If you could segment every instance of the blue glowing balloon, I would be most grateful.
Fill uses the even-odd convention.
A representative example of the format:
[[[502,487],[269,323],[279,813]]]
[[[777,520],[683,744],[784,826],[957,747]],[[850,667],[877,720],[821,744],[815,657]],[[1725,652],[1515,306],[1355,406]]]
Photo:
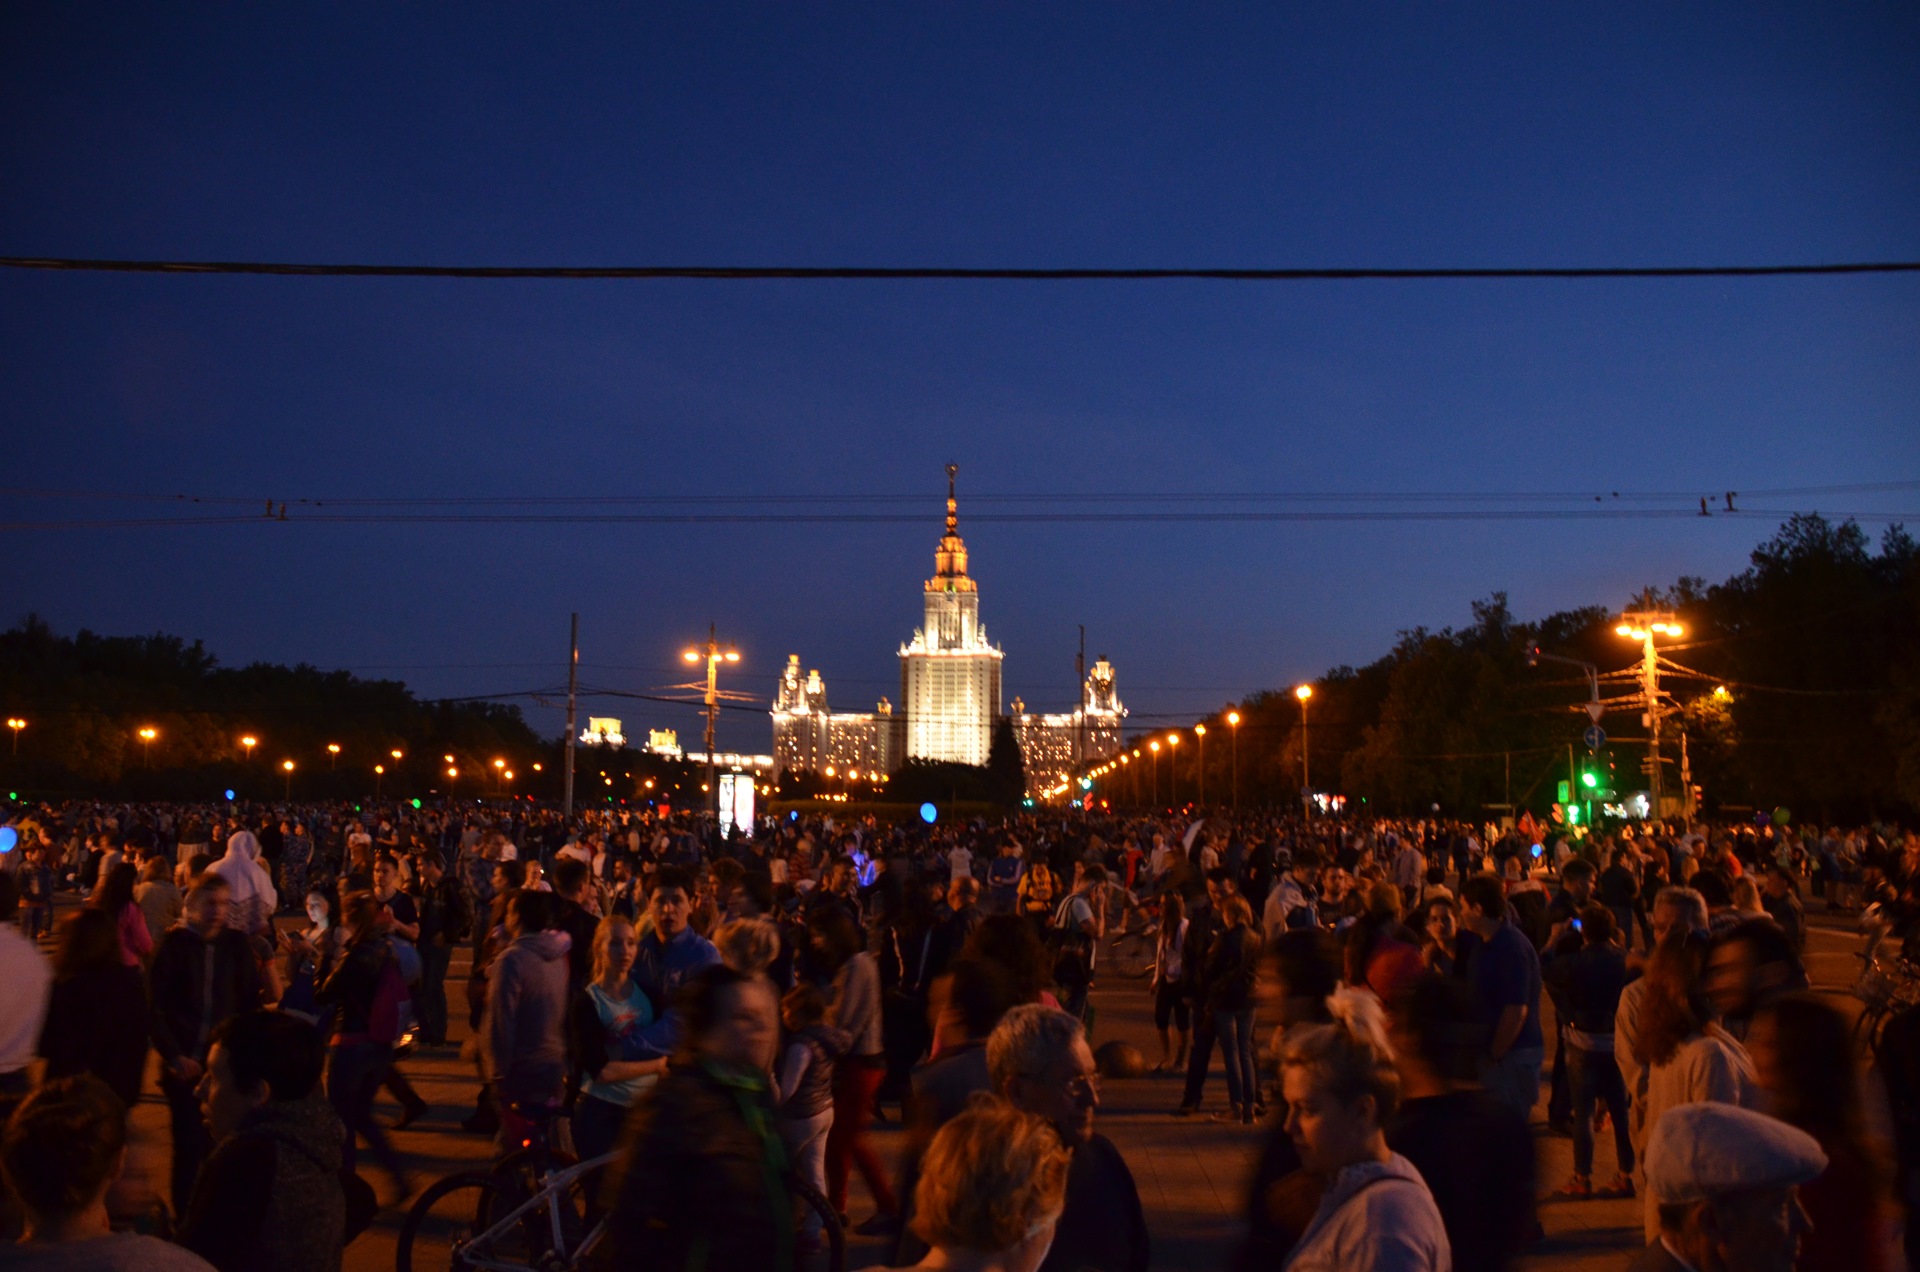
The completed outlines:
[[[1544,850],[1541,844],[1535,843],[1531,848],[1531,853],[1533,857],[1538,858],[1543,856]]]
[[[11,852],[16,847],[18,840],[17,830],[10,826],[0,827],[0,854]]]
[[[938,815],[938,810],[932,802],[922,803],[919,809],[919,815],[924,822],[931,825],[936,822]]]
[[[225,799],[231,802],[235,799],[235,792],[231,789],[227,789],[224,793]]]

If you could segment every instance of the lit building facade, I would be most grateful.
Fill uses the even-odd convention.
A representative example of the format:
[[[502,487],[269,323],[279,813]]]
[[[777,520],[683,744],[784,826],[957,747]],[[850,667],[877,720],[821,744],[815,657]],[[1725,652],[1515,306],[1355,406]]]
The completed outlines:
[[[799,656],[791,654],[775,693],[773,708],[774,760],[777,771],[823,771],[830,766],[840,770],[861,769],[884,773],[896,766],[899,747],[896,732],[897,721],[890,702],[883,696],[872,713],[834,713],[829,709],[825,687],[818,670],[810,670],[802,677]]]
[[[987,761],[994,722],[1001,715],[1002,651],[991,645],[980,621],[978,584],[968,575],[968,552],[959,534],[954,482],[958,467],[948,464],[949,493],[944,534],[936,550],[936,569],[923,588],[924,623],[899,650],[905,729],[905,757],[983,766]]]
[[[994,727],[1001,718],[1003,651],[992,645],[980,620],[978,583],[968,574],[968,550],[959,534],[954,465],[950,465],[945,530],[936,550],[934,574],[923,584],[923,624],[899,650],[902,708],[897,712],[884,697],[873,713],[833,714],[828,707],[825,687],[818,671],[802,672],[799,655],[790,655],[771,706],[776,769],[823,772],[827,766],[892,771],[908,758],[986,765]],[[1029,714],[1017,699],[1010,717],[1023,752],[1029,794],[1119,752],[1125,710],[1116,693],[1112,664],[1103,655],[1088,674],[1076,710],[1060,714]]]
[[[1104,655],[1097,660],[1083,684],[1080,706],[1070,713],[1028,713],[1019,697],[1013,701],[1011,719],[1024,760],[1028,794],[1059,784],[1062,779],[1113,756],[1121,749],[1121,730],[1126,711],[1117,694],[1113,666]]]

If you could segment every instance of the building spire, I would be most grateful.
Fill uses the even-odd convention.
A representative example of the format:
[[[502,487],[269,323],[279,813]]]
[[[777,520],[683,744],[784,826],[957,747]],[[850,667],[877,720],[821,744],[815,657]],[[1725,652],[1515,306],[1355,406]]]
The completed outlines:
[[[949,493],[947,502],[946,533],[949,537],[957,535],[957,501],[955,487],[958,465],[950,462],[945,466],[949,481]]]
[[[929,592],[975,590],[973,582],[967,578],[967,549],[958,532],[956,481],[958,464],[949,463],[945,466],[949,482],[949,491],[946,509],[945,532],[937,548],[935,576],[925,585]]]

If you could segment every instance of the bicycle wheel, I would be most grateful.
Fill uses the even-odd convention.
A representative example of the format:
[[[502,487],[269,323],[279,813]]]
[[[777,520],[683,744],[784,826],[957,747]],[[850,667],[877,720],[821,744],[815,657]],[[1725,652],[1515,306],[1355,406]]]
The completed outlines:
[[[396,1253],[396,1272],[465,1272],[473,1266],[469,1257],[484,1250],[486,1258],[530,1264],[534,1250],[521,1224],[509,1225],[497,1233],[490,1231],[517,1203],[502,1196],[492,1176],[484,1172],[469,1172],[446,1177],[427,1188],[410,1208],[400,1230]]]
[[[1154,943],[1152,938],[1143,931],[1121,935],[1112,943],[1108,965],[1112,971],[1125,978],[1136,979],[1145,975],[1152,969],[1154,958]]]

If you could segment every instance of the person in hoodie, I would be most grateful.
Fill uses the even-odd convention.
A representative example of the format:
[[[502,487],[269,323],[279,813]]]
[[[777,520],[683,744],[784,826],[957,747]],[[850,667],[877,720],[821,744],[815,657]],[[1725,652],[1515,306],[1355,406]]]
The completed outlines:
[[[230,836],[224,857],[209,866],[205,873],[225,880],[230,890],[228,927],[250,938],[265,935],[278,905],[278,895],[268,871],[260,862],[261,850],[259,841],[252,832],[242,829]]]
[[[1303,1167],[1329,1180],[1315,1214],[1283,1265],[1286,1272],[1452,1272],[1451,1251],[1443,1221],[1424,1179],[1411,1163],[1388,1146],[1383,1128],[1399,1104],[1400,1083],[1386,1031],[1384,1011],[1372,992],[1342,987],[1326,1003],[1332,1022],[1289,1033],[1282,1056],[1283,1093],[1287,1104],[1286,1129],[1298,1149]]]
[[[515,894],[507,907],[505,926],[509,943],[490,964],[485,1017],[480,1035],[483,1071],[501,1111],[508,1112],[515,1106],[558,1107],[563,1094],[567,1075],[566,1027],[571,941],[565,932],[552,929],[552,895],[524,888]],[[513,1138],[515,1118],[502,1117],[502,1132]]]
[[[149,976],[152,1041],[161,1061],[160,1087],[170,1107],[172,1130],[171,1200],[176,1214],[184,1212],[198,1168],[212,1146],[203,1123],[195,1091],[204,1071],[214,1029],[231,1016],[261,1005],[261,985],[257,963],[247,937],[226,925],[232,889],[224,878],[207,873],[196,880],[185,901],[182,924],[166,932],[155,953]]]
[[[346,1199],[341,1178],[344,1126],[318,1091],[325,1055],[319,1032],[299,1016],[257,1009],[234,1017],[217,1030],[198,1094],[206,1124],[217,1145],[201,1170],[175,1239],[223,1272],[339,1272],[346,1233]]]

